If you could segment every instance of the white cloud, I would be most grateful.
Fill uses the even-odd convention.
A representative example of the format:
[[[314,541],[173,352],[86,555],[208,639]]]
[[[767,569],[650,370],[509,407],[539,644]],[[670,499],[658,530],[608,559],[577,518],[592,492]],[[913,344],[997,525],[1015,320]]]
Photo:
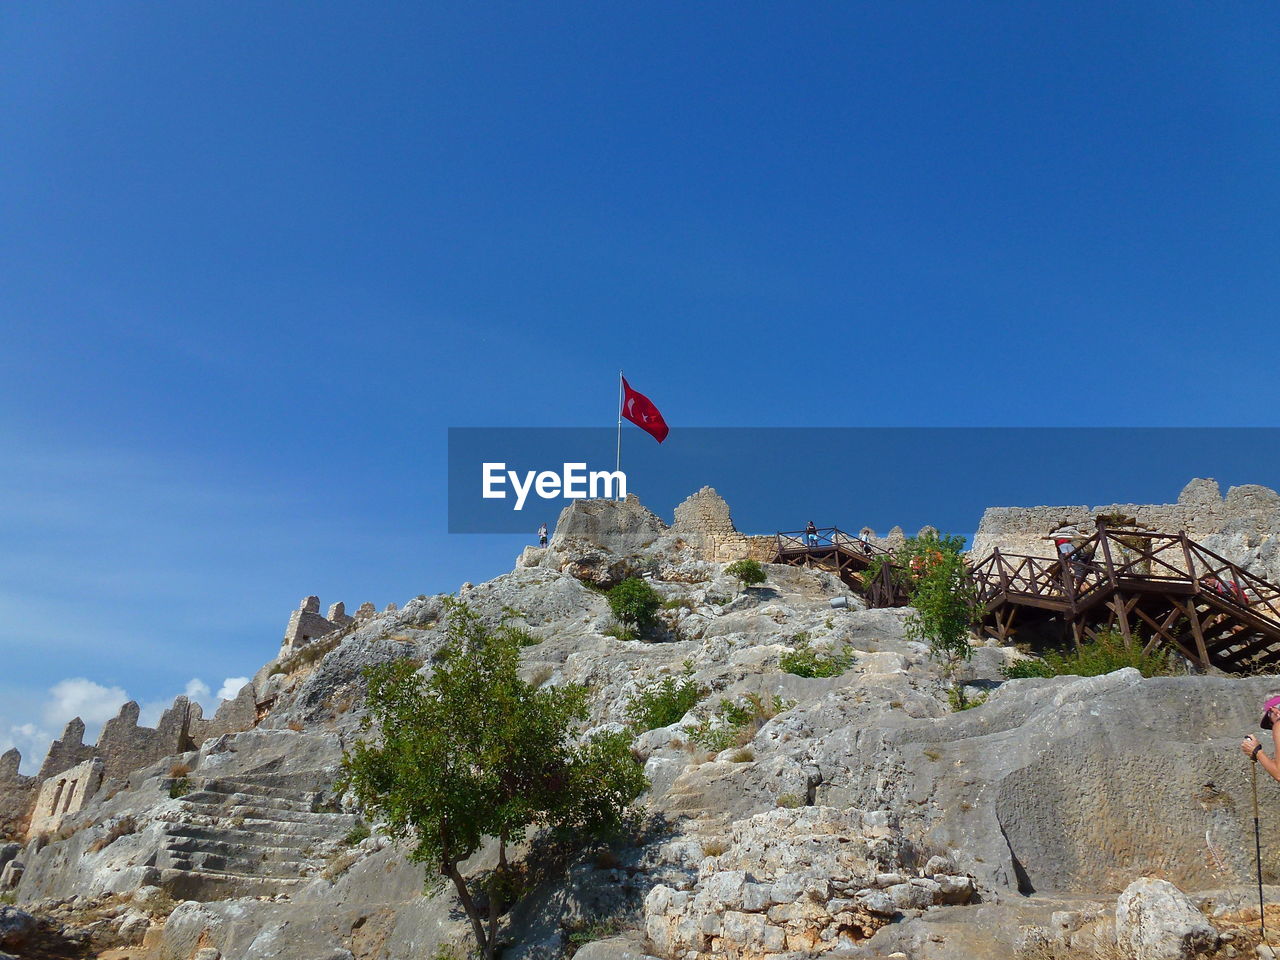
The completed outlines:
[[[224,680],[217,694],[218,701],[233,699],[241,690],[246,685],[250,682],[250,678],[246,677],[229,677]]]
[[[246,677],[229,677],[224,679],[215,696],[208,684],[199,678],[192,678],[186,685],[184,692],[189,699],[200,704],[206,716],[212,716],[223,700],[232,699],[237,695],[243,686],[251,681]]]
[[[172,700],[157,700],[155,701],[148,701],[140,705],[139,726],[155,728],[165,710],[172,706]]]
[[[34,774],[43,761],[53,737],[50,733],[32,723],[23,723],[9,726],[5,729],[0,729],[0,755],[15,746],[23,756],[19,771],[27,775]]]
[[[99,725],[117,714],[121,705],[129,699],[125,691],[118,687],[107,687],[85,678],[66,678],[55,684],[49,691],[51,698],[44,708],[43,717],[46,725],[60,730],[72,718],[79,716],[88,727]]]
[[[184,692],[188,699],[195,701],[200,703],[202,707],[208,707],[208,703],[211,693],[209,686],[203,681],[197,678],[192,678],[186,685]]]

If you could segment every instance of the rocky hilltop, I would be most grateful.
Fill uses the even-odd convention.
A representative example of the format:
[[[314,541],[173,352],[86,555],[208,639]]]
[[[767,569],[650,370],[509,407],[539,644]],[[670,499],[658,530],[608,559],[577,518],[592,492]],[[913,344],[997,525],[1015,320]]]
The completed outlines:
[[[774,539],[737,532],[725,502],[708,487],[680,505],[670,525],[635,500],[579,502],[564,510],[548,548],[527,548],[511,573],[457,592],[492,625],[511,615],[539,642],[523,649],[523,675],[538,684],[583,683],[590,689],[591,727],[623,728],[629,701],[656,679],[685,674],[708,692],[681,721],[639,735],[634,750],[651,783],[633,834],[608,847],[566,851],[535,837],[526,851],[533,891],[510,914],[505,958],[764,958],[796,956],[943,958],[1251,956],[1257,920],[1249,766],[1235,746],[1280,683],[1275,677],[1176,676],[1145,679],[1131,668],[1100,677],[1004,680],[1001,668],[1023,654],[990,644],[975,649],[968,685],[989,697],[973,710],[953,711],[944,677],[924,646],[904,639],[905,609],[871,609],[828,571],[766,564],[767,583],[745,591],[723,569],[744,555],[769,560]],[[342,752],[359,735],[365,666],[406,657],[428,665],[443,641],[444,598],[422,596],[378,613],[366,605],[355,618],[305,601],[278,656],[213,720],[175,712],[161,741],[133,733],[128,715],[106,743],[152,744],[131,761],[70,731],[37,778],[19,778],[15,756],[0,771],[9,844],[0,847],[0,884],[17,906],[0,909],[0,949],[19,956],[96,956],[142,960],[405,960],[465,950],[469,929],[450,891],[434,887],[332,787]],[[645,577],[666,600],[660,630],[646,641],[619,639],[601,588],[629,576]],[[1269,519],[1243,530],[1225,506],[1215,534],[1238,561],[1266,564],[1279,525],[1273,492],[1251,488],[1243,498]],[[715,753],[698,743],[694,730],[722,700],[751,697],[768,708],[738,741]],[[1074,517],[1058,507],[1024,514],[988,511],[978,537],[1034,540]],[[1280,784],[1262,779],[1264,879],[1272,884],[1280,864]],[[781,659],[801,647],[849,655],[839,676],[809,679],[782,670]],[[1194,508],[1208,517],[1217,507],[1199,480]],[[477,871],[493,860],[488,850],[467,866]],[[329,623],[314,636],[302,624]]]

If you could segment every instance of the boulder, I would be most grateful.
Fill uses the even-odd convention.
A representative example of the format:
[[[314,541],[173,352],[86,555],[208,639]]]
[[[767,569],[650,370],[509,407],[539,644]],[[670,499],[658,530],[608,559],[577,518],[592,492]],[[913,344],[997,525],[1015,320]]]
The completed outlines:
[[[14,949],[21,948],[38,930],[38,921],[31,914],[12,906],[0,906],[0,947],[7,949]]]
[[[618,936],[590,942],[582,946],[573,955],[575,960],[656,960],[645,951],[640,943],[628,937]]]
[[[667,529],[667,525],[658,517],[642,505],[637,497],[629,495],[626,500],[575,500],[562,510],[549,546],[551,552],[564,552],[572,546],[587,545],[597,547],[619,556],[629,556],[637,554],[654,543]]]
[[[1120,947],[1136,960],[1190,960],[1198,953],[1214,949],[1218,943],[1218,934],[1197,908],[1194,902],[1170,882],[1144,876],[1130,884],[1117,900],[1115,919],[1117,940]]]

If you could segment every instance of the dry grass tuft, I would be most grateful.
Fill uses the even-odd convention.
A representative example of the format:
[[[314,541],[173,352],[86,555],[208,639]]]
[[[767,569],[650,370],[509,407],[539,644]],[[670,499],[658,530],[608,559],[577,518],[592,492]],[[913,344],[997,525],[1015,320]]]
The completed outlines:
[[[728,842],[721,838],[710,838],[702,842],[702,851],[704,856],[715,857],[724,854],[728,848]]]
[[[92,842],[86,850],[90,853],[95,853],[101,851],[121,837],[132,834],[137,833],[137,823],[135,818],[129,814],[113,821],[104,834]]]

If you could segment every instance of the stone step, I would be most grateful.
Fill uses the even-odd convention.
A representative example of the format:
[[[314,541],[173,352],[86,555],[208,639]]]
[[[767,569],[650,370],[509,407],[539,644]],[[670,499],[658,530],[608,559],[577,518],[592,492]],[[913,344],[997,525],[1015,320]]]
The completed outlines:
[[[323,849],[323,844],[313,837],[310,844],[299,846],[285,846],[243,842],[235,840],[171,836],[164,845],[169,851],[183,853],[210,853],[253,860],[284,862],[301,860],[311,858],[318,848]]]
[[[242,794],[302,802],[310,806],[315,791],[276,784],[258,783],[253,781],[233,778],[216,777],[203,781],[201,785],[203,790],[231,794]]]
[[[320,863],[300,860],[285,861],[263,860],[248,856],[226,856],[214,853],[194,852],[176,852],[168,850],[156,862],[161,868],[180,869],[190,871],[227,873],[258,878],[281,879],[297,879],[313,874],[319,869]]]
[[[360,817],[352,815],[311,815],[317,819],[300,820],[261,817],[244,814],[243,825],[245,829],[256,831],[269,831],[297,836],[342,838],[361,821]]]
[[[285,834],[292,836],[325,838],[342,837],[361,821],[359,817],[352,815],[308,815],[308,819],[298,819],[302,814],[271,815],[263,816],[261,811],[255,811],[251,808],[234,808],[227,810],[205,807],[191,807],[189,812],[193,819],[183,821],[185,825],[214,830],[243,830],[256,833]]]
[[[186,803],[207,806],[221,806],[250,805],[264,809],[311,813],[313,804],[307,801],[259,795],[250,793],[226,792],[201,787],[181,797]]]
[[[263,808],[252,805],[236,805],[228,808],[218,807],[206,804],[195,804],[191,807],[193,812],[224,820],[243,818],[247,828],[269,830],[294,829],[293,825],[317,825],[329,830],[346,832],[360,820],[358,816],[349,814],[314,813],[298,811],[288,811],[271,808]]]
[[[160,886],[169,892],[177,900],[191,900],[206,901],[257,896],[270,896],[289,892],[309,882],[312,878],[272,878],[242,875],[212,871],[167,868],[160,871]]]
[[[273,846],[300,849],[323,843],[334,836],[334,831],[324,830],[318,825],[306,825],[309,832],[289,830],[285,831],[274,828],[258,830],[232,826],[212,825],[208,826],[182,823],[169,826],[165,832],[169,837],[199,841],[237,843],[250,846]]]

